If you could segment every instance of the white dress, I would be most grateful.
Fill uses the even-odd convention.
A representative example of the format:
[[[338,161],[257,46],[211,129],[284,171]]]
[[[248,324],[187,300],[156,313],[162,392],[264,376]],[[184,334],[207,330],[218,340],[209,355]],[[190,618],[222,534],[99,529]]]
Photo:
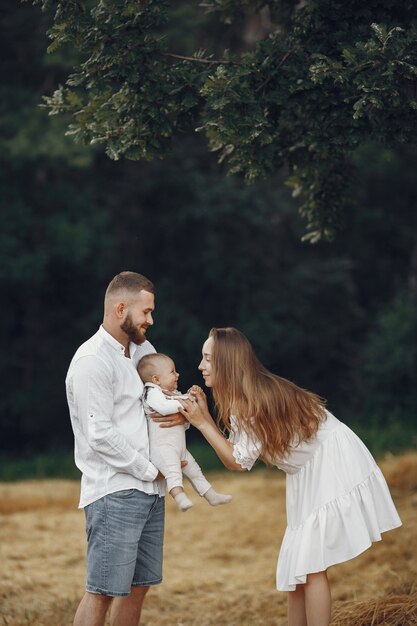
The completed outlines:
[[[274,464],[286,473],[286,494],[287,526],[278,558],[277,573],[277,589],[283,591],[294,591],[297,584],[305,584],[307,574],[326,570],[329,566],[349,560],[366,550],[373,541],[381,540],[381,533],[400,526],[401,522],[394,505],[386,482],[381,471],[363,442],[343,423],[326,410],[327,418],[320,425],[316,435],[312,440],[293,446],[285,460],[277,459]],[[229,439],[233,444],[234,459],[245,469],[251,469],[260,454],[260,444],[245,432],[238,429],[235,420],[231,417],[232,427]]]

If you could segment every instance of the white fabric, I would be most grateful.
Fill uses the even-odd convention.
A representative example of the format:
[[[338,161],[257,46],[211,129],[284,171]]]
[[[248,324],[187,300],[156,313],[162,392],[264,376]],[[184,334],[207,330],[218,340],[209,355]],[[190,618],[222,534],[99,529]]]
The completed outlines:
[[[149,418],[148,420],[150,447],[150,457],[154,465],[159,469],[166,479],[168,492],[175,487],[183,487],[183,474],[189,479],[196,492],[202,497],[211,486],[203,474],[201,469],[191,454],[186,448],[185,425],[179,425],[162,429],[158,423]],[[175,397],[165,395],[161,388],[151,383],[145,383],[144,402],[146,414],[155,411],[163,415],[175,414],[181,406],[177,398],[187,398],[188,396],[177,393]],[[187,460],[187,465],[181,468],[181,460]]]
[[[144,407],[147,414],[151,411],[155,411],[164,416],[176,413],[183,408],[178,399],[187,399],[190,395],[177,392],[171,392],[176,394],[171,396],[164,393],[160,386],[150,383],[146,383],[144,391]]]
[[[323,571],[332,565],[350,560],[368,548],[372,542],[380,540],[382,532],[398,527],[401,523],[382,473],[369,451],[355,433],[327,411],[327,419],[322,422],[316,435],[312,441],[294,445],[286,459],[275,459],[276,466],[286,472],[286,492],[287,526],[278,559],[277,574],[277,588],[282,591],[294,591],[297,584],[305,584],[307,574]],[[229,439],[234,445],[234,456],[238,463],[247,469],[251,468],[260,454],[260,444],[237,428],[236,421],[232,418],[232,431]]]
[[[67,397],[75,442],[75,463],[82,473],[79,508],[82,508],[107,494],[121,490],[134,488],[149,494],[164,494],[165,486],[164,481],[154,481],[158,471],[149,460],[149,443],[146,420],[142,403],[143,384],[136,370],[138,361],[146,354],[156,351],[148,341],[138,346],[132,343],[129,347],[130,358],[125,357],[125,348],[101,326],[96,334],[79,347],[72,360],[66,378]]]

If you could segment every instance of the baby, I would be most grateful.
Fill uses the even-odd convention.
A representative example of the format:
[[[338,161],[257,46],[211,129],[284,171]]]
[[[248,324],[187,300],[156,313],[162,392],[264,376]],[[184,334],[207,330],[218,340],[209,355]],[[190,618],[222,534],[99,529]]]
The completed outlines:
[[[175,365],[171,358],[161,353],[154,353],[143,356],[138,365],[138,372],[145,386],[144,393],[144,407],[148,422],[151,461],[166,478],[168,491],[174,499],[179,509],[185,511],[192,507],[192,502],[184,493],[182,473],[188,478],[196,492],[214,506],[230,502],[232,496],[217,493],[207,480],[193,457],[186,448],[185,431],[185,425],[180,425],[167,428],[162,428],[149,417],[151,413],[156,412],[162,415],[176,414],[181,406],[179,400],[191,397],[187,394],[183,395],[177,389],[177,383],[179,376],[175,369]],[[187,465],[181,468],[181,460],[187,460]]]

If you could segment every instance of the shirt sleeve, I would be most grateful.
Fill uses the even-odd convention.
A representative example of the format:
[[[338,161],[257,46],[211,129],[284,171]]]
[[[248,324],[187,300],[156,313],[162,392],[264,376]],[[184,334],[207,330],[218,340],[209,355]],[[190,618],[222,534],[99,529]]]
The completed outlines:
[[[123,434],[114,425],[112,419],[114,407],[112,376],[110,368],[99,358],[95,356],[89,356],[81,359],[73,375],[73,396],[80,428],[83,433],[90,448],[118,472],[128,473],[143,481],[154,481],[159,471],[148,459],[132,446]]]
[[[146,402],[149,406],[152,409],[163,416],[177,413],[182,406],[180,402],[174,398],[166,398],[162,391],[154,387],[149,387],[146,396]]]
[[[239,428],[234,417],[231,415],[231,430],[229,434],[229,440],[233,445],[233,455],[237,463],[245,469],[250,470],[258,459],[261,453],[261,444],[254,436],[246,431]]]

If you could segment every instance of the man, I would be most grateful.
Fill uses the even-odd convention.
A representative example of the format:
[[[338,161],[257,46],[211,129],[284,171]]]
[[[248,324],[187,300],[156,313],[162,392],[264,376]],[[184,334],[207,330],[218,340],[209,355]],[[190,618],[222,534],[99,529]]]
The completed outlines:
[[[80,507],[85,509],[87,537],[87,577],[86,592],[75,615],[74,626],[103,626],[110,605],[110,626],[138,626],[142,605],[149,587],[162,581],[162,554],[164,523],[164,499],[165,485],[163,477],[149,460],[149,451],[147,425],[141,401],[143,385],[136,368],[141,357],[156,350],[146,339],[146,330],[153,324],[152,313],[154,309],[154,286],[146,277],[133,272],[122,272],[114,277],[106,290],[103,323],[97,332],[77,350],[70,365],[66,380],[67,397],[75,440],[75,463],[82,473]],[[173,426],[184,422],[184,418],[177,413],[167,425]]]

